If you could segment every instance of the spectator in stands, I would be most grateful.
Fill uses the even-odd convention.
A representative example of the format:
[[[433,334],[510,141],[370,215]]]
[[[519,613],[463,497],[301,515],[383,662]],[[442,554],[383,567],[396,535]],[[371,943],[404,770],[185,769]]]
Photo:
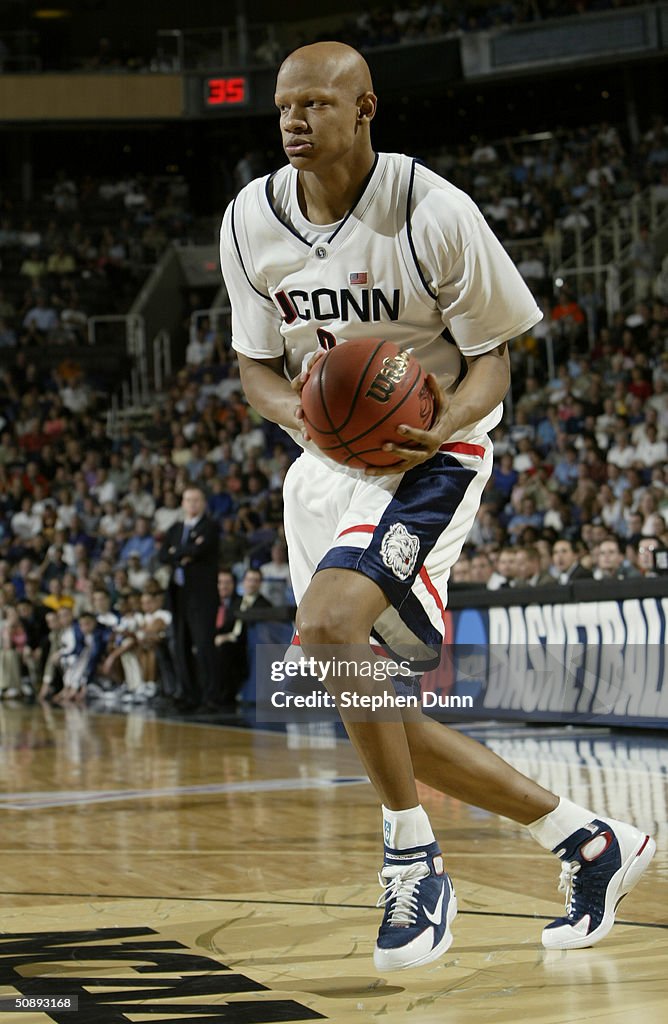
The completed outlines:
[[[144,487],[141,475],[133,475],[130,481],[129,489],[128,493],[124,496],[124,503],[130,504],[136,516],[150,520],[155,511],[155,501],[151,494]]]
[[[668,459],[668,445],[666,441],[659,439],[657,426],[653,423],[646,424],[645,439],[640,439],[635,448],[635,463],[645,467],[652,468],[655,466],[664,464]]]
[[[150,531],[150,519],[140,514],[136,520],[133,531],[123,545],[120,552],[120,562],[129,563],[131,558],[136,555],[143,569],[150,569],[157,552],[155,540]]]
[[[107,503],[115,503],[118,498],[118,493],[116,485],[109,477],[108,467],[102,465],[96,469],[94,482],[89,489],[90,493],[102,507]]]
[[[565,443],[566,435],[562,434],[558,438],[558,451],[554,456],[554,466],[553,477],[563,492],[568,493],[577,483],[579,474],[578,453],[574,445]]]
[[[216,675],[219,691],[217,696],[222,708],[230,710],[236,706],[236,699],[246,677],[248,669],[248,662],[244,624],[239,618],[241,598],[236,592],[236,579],[233,573],[225,568],[218,573],[218,606],[216,614],[216,626],[214,642],[215,650]]]
[[[0,316],[0,348],[14,348],[17,344],[17,335],[14,329],[4,317]]]
[[[581,564],[579,553],[571,540],[561,538],[556,541],[552,548],[553,579],[560,584],[565,585],[576,579],[593,579],[593,573]]]
[[[26,541],[31,539],[40,535],[42,528],[42,517],[33,511],[33,499],[27,494],[21,501],[20,511],[17,511],[11,518],[10,523],[12,532],[15,537],[21,540]]]
[[[666,522],[662,515],[657,512],[651,515],[645,520],[641,533],[644,537],[656,535],[664,536],[666,533]]]
[[[551,574],[541,569],[541,560],[539,550],[534,545],[526,545],[517,549],[515,556],[514,571],[515,576],[514,585],[535,587],[553,584],[555,582]]]
[[[517,539],[521,532],[527,527],[534,527],[537,531],[542,527],[543,519],[542,513],[536,509],[536,505],[533,497],[522,497],[520,505],[520,511],[512,516],[507,525],[508,532],[512,539]]]
[[[60,386],[59,394],[63,404],[69,411],[76,414],[83,413],[89,408],[91,401],[90,391],[82,375],[78,374]]]
[[[240,430],[232,444],[232,453],[234,458],[240,463],[250,456],[263,452],[265,445],[265,438],[261,427],[255,424],[250,418],[246,418],[240,425]]]
[[[559,294],[558,300],[551,312],[551,318],[561,338],[570,345],[579,343],[584,336],[586,323],[585,313],[565,288]]]
[[[72,254],[66,250],[62,244],[58,244],[55,249],[47,258],[46,267],[47,274],[61,278],[75,273],[77,268],[75,260]]]
[[[126,567],[128,582],[131,589],[138,593],[142,592],[151,579],[151,574],[148,568],[142,565],[139,554],[135,552],[130,554]]]
[[[33,249],[24,259],[20,268],[20,274],[28,279],[30,283],[33,287],[38,285],[46,270],[46,265],[39,252],[38,249]]]
[[[631,442],[629,433],[627,429],[620,429],[615,432],[614,439],[614,444],[608,449],[607,456],[607,462],[611,463],[621,469],[626,469],[632,466],[636,460],[636,450]]]
[[[640,577],[640,572],[625,562],[624,554],[621,545],[617,537],[609,536],[598,544],[594,551],[595,567],[593,573],[593,578],[598,581],[620,580]]]
[[[45,294],[39,294],[33,306],[28,310],[23,319],[23,327],[29,330],[33,327],[40,337],[46,340],[59,327],[59,319],[56,310],[48,304]]]
[[[81,308],[81,300],[77,293],[73,291],[60,310],[60,326],[65,332],[66,340],[71,344],[82,345],[88,341],[86,333],[88,324],[88,315],[85,310]]]
[[[262,585],[261,592],[271,605],[284,606],[294,602],[290,579],[290,571],[287,558],[287,547],[283,541],[276,540],[271,548],[271,561],[267,562],[260,566],[260,571],[262,578]]]
[[[471,577],[471,562],[468,550],[463,549],[458,560],[453,564],[449,581],[450,586],[456,588],[463,584],[468,585],[472,582]]]
[[[159,538],[162,538],[173,525],[182,519],[182,511],[179,505],[176,493],[171,489],[164,492],[162,505],[157,509],[153,518],[155,532]]]
[[[668,573],[668,553],[666,547],[659,536],[648,536],[642,538],[638,544],[637,551],[637,567],[644,578],[653,578]]]
[[[636,239],[631,245],[631,259],[633,268],[635,296],[638,301],[642,301],[648,297],[651,291],[656,271],[655,255],[654,248],[647,225],[641,225]]]
[[[502,589],[506,589],[512,586],[515,576],[515,564],[516,552],[514,548],[507,546],[500,549],[496,557],[493,573],[487,583],[487,589],[493,590]]]
[[[0,698],[12,699],[21,696],[22,667],[25,653],[29,652],[27,632],[20,618],[17,608],[10,604],[5,608],[0,633]]]
[[[491,581],[494,575],[494,568],[491,560],[488,554],[483,551],[477,551],[471,559],[470,568],[470,578],[471,582],[483,587],[488,588]]]
[[[111,594],[102,586],[96,585],[92,591],[92,610],[96,616],[98,622],[103,626],[109,629],[113,629],[117,626],[120,617],[117,611],[113,609]]]

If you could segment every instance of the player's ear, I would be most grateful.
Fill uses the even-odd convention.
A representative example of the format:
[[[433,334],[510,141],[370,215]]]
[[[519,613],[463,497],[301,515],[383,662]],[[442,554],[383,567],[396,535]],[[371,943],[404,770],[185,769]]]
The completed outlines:
[[[357,98],[357,119],[359,123],[372,120],[376,112],[377,104],[377,98],[373,92],[367,91]]]

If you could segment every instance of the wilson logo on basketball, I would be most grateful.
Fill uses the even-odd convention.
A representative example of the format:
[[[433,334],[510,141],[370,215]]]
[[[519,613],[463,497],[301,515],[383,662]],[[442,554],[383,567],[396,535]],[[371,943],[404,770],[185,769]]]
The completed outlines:
[[[369,397],[381,403],[385,403],[388,401],[405,374],[408,368],[410,360],[410,355],[404,351],[395,356],[387,357],[383,360],[382,368],[371,383],[364,397]]]

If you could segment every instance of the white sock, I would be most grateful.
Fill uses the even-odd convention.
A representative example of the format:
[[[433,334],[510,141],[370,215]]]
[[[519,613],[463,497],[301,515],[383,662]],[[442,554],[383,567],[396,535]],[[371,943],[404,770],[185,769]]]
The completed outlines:
[[[402,850],[409,849],[435,842],[434,836],[428,816],[420,804],[412,808],[396,811],[388,809],[383,804],[383,832],[385,845],[394,850]]]
[[[562,797],[554,810],[526,826],[534,839],[545,849],[551,851],[561,844],[563,840],[579,829],[583,827],[597,817],[593,812]]]

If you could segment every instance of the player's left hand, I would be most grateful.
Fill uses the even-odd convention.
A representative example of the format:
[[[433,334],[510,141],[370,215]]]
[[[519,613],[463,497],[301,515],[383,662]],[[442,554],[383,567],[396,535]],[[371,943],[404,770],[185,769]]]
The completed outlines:
[[[397,428],[397,433],[401,434],[407,443],[405,447],[398,443],[388,443],[383,446],[383,450],[395,454],[399,461],[395,465],[365,469],[366,476],[382,476],[403,473],[428,460],[436,454],[442,444],[446,442],[451,432],[448,422],[445,396],[434,374],[428,374],[427,381],[434,397],[434,419],[429,430],[412,428],[407,425],[402,425]]]
[[[301,400],[301,393],[305,385],[317,362],[325,356],[326,352],[323,348],[319,348],[311,357],[305,370],[304,370],[291,381],[291,386]],[[302,407],[300,403],[296,408],[295,412],[295,416],[299,423],[303,439],[306,441],[311,440],[304,421],[304,415]]]

